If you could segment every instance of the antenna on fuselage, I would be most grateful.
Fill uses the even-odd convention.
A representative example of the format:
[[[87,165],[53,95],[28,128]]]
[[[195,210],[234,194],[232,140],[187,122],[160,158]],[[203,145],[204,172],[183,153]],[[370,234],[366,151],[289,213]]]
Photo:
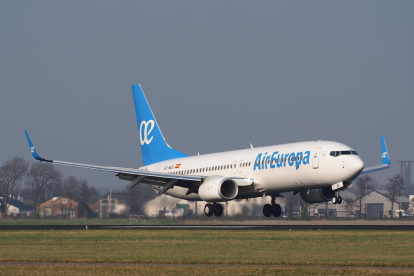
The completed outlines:
[[[254,148],[251,142],[250,145],[252,150]]]

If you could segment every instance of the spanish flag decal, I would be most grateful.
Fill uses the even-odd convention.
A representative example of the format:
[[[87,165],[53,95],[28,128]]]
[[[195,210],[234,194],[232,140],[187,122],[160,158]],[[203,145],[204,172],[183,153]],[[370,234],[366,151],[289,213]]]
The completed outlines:
[[[175,168],[178,169],[176,168],[180,168],[181,164],[176,164]]]

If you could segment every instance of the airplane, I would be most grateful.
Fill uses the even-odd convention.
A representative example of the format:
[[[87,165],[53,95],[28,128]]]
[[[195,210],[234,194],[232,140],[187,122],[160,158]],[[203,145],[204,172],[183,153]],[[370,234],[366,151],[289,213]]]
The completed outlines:
[[[391,163],[384,137],[381,137],[382,155],[382,164],[370,167],[364,169],[364,163],[354,149],[342,143],[330,141],[315,141],[301,142],[254,148],[253,146],[247,149],[191,156],[185,154],[168,145],[157,122],[141,87],[139,84],[132,86],[132,90],[140,141],[143,162],[143,166],[137,169],[94,165],[47,159],[40,156],[27,131],[25,133],[32,155],[37,160],[54,164],[110,172],[115,173],[118,178],[122,180],[130,181],[129,189],[139,184],[147,184],[161,194],[191,201],[205,201],[204,214],[209,217],[213,215],[220,217],[223,213],[223,202],[239,199],[245,199],[270,196],[270,204],[263,205],[263,213],[265,217],[279,217],[281,213],[281,206],[276,201],[278,197],[283,197],[282,193],[291,191],[295,195],[299,193],[301,198],[307,203],[317,203],[331,201],[335,204],[342,204],[342,198],[338,192],[351,186],[353,180],[360,175],[390,168]]]

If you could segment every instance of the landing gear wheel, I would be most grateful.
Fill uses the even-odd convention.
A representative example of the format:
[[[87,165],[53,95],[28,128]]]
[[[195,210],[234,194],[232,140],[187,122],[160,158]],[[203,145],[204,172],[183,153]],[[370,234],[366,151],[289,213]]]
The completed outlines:
[[[272,206],[272,213],[274,217],[279,217],[281,214],[281,206],[278,204],[276,204]]]
[[[332,203],[335,204],[337,204],[338,200],[337,196],[334,196],[332,199]]]
[[[343,200],[344,199],[340,196],[338,196],[338,200],[337,204],[341,204]]]
[[[269,204],[265,204],[263,208],[263,213],[265,217],[270,217],[272,214],[272,206]]]
[[[213,215],[214,209],[214,208],[213,204],[209,204],[211,203],[207,204],[206,203],[204,210],[205,215],[209,217]]]
[[[213,207],[214,207],[214,211],[213,211],[215,216],[218,217],[222,216],[223,212],[223,206],[220,204],[214,204]]]

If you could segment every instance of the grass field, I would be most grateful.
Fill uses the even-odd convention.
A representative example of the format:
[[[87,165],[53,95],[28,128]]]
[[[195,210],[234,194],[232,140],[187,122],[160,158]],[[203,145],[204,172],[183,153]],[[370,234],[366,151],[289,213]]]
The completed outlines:
[[[366,275],[412,275],[414,271],[390,270],[376,269],[372,267],[414,267],[414,232],[408,231],[264,231],[230,230],[103,230],[96,231],[84,230],[82,231],[0,231],[0,262],[106,263],[125,263],[121,266],[78,266],[68,265],[56,266],[34,265],[0,266],[3,275],[25,275],[29,272],[33,275],[51,275],[58,270],[61,275],[111,275],[115,274],[130,275],[258,275],[325,275],[329,274]],[[179,267],[157,266],[128,266],[133,263],[164,264],[190,264],[283,265],[340,266],[370,267],[369,269],[293,268],[245,267]]]

